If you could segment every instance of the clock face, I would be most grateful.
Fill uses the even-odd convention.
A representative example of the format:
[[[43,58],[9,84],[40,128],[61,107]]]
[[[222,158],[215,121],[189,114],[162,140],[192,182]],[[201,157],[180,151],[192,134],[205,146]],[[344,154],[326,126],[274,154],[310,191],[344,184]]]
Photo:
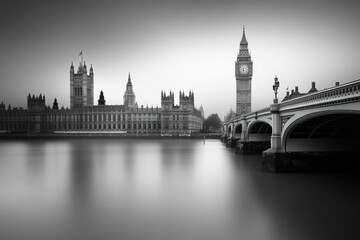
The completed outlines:
[[[247,65],[244,64],[240,66],[240,74],[247,74],[249,71],[249,69]]]

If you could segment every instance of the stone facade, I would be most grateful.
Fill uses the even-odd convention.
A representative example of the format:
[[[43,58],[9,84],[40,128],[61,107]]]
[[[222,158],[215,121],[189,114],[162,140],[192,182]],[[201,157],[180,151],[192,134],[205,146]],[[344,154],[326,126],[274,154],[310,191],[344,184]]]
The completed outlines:
[[[203,117],[201,111],[194,107],[194,93],[190,91],[188,95],[183,92],[179,92],[179,105],[174,105],[174,93],[170,92],[168,96],[165,92],[161,92],[161,134],[174,134],[185,135],[202,130],[203,122]]]
[[[184,134],[188,135],[202,130],[203,121],[203,117],[200,111],[195,108],[194,103],[194,93],[191,91],[187,97],[184,93],[180,93],[180,106],[174,105],[174,96],[171,92],[169,96],[162,92],[161,95],[161,108],[147,107],[138,107],[133,90],[133,86],[129,75],[124,96],[124,105],[106,105],[104,93],[101,91],[97,106],[93,105],[93,68],[90,69],[90,75],[87,75],[85,63],[80,65],[77,75],[73,73],[73,64],[71,64],[70,71],[70,88],[72,89],[70,99],[71,105],[70,109],[66,108],[59,109],[56,98],[53,103],[53,107],[46,106],[45,96],[41,95],[37,96],[28,96],[27,101],[27,109],[6,107],[2,102],[0,105],[0,133],[47,134],[85,133],[94,134],[129,134],[180,135]],[[82,86],[77,80],[81,79],[81,75],[83,82]],[[86,97],[84,92],[86,89]]]

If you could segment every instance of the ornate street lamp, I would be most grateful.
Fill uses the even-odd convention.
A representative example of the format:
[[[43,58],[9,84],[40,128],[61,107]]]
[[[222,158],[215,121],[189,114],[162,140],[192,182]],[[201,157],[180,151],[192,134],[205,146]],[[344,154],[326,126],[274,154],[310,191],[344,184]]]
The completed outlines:
[[[280,84],[279,83],[277,76],[275,76],[273,88],[273,90],[275,94],[275,99],[273,101],[274,103],[278,103],[277,94],[278,92],[277,91],[279,87]]]

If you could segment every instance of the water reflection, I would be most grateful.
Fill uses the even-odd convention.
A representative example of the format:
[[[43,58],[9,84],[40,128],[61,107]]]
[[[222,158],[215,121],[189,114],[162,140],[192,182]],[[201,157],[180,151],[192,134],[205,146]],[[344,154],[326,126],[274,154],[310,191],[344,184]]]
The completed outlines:
[[[207,140],[205,144],[200,140],[109,140],[82,139],[78,140],[32,141],[0,141],[0,239],[176,239],[222,239],[226,240],[239,239],[261,240],[282,239],[358,239],[360,234],[353,230],[360,221],[360,213],[355,209],[360,199],[358,191],[359,185],[359,177],[355,175],[328,174],[269,174],[260,171],[260,156],[236,156],[233,151],[224,147],[218,140]]]

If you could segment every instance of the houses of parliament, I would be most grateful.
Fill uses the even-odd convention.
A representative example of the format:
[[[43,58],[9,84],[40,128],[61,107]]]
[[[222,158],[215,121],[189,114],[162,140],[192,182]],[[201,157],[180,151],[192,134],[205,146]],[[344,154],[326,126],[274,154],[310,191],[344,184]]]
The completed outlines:
[[[68,134],[66,133],[79,134],[83,133],[92,134],[119,134],[188,135],[201,131],[203,124],[203,110],[195,108],[194,94],[191,90],[187,95],[183,92],[179,92],[179,105],[175,105],[173,92],[167,93],[161,91],[161,108],[158,108],[138,106],[133,88],[130,73],[129,73],[123,98],[124,100],[122,105],[106,105],[106,101],[103,91],[100,92],[97,104],[94,104],[94,71],[92,65],[88,71],[85,62],[81,61],[76,73],[72,62],[70,68],[70,108],[59,108],[56,97],[51,106],[47,106],[45,95],[41,94],[37,96],[29,94],[27,98],[27,109],[12,107],[3,103],[0,104],[0,133],[26,134],[30,135],[45,134]]]

